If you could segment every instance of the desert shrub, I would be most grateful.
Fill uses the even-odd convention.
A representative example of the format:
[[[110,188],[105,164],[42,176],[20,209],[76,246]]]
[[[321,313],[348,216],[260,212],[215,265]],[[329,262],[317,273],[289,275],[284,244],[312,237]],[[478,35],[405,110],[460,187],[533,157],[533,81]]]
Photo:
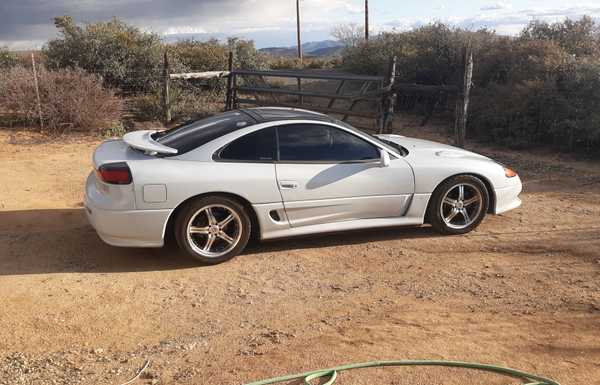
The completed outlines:
[[[341,63],[341,56],[330,56],[332,57],[312,58],[308,58],[304,64],[304,68],[313,69],[333,69],[339,67]]]
[[[127,128],[126,127],[122,121],[117,121],[112,124],[112,125],[105,129],[103,133],[105,138],[121,138],[127,132]]]
[[[486,30],[471,32],[449,27],[439,22],[410,31],[398,33],[394,32],[386,32],[373,37],[368,42],[362,41],[355,45],[346,47],[342,56],[342,66],[345,70],[357,73],[382,75],[386,73],[391,58],[397,56],[397,74],[399,81],[424,84],[450,84],[456,81],[457,71],[460,65],[462,48],[468,39],[473,45],[484,44],[492,34]]]
[[[182,84],[174,84],[170,90],[170,103],[172,119],[176,121],[188,119],[197,115],[210,112],[215,113],[222,109],[225,96],[220,90],[220,88],[212,88],[200,89]],[[135,96],[131,100],[132,111],[135,119],[143,121],[160,121],[164,120],[164,114],[162,94],[159,92]]]
[[[269,69],[269,65],[267,55],[260,52],[256,49],[253,41],[236,38],[229,38],[227,42],[227,46],[234,54],[234,66],[236,69],[253,70],[265,70]]]
[[[341,67],[352,72],[384,75],[391,56],[398,56],[397,79],[402,82],[437,85],[446,84],[459,84],[462,73],[461,58],[463,47],[470,44],[474,50],[474,71],[470,113],[468,123],[468,136],[522,148],[543,144],[551,144],[577,150],[600,153],[600,28],[591,18],[585,17],[579,20],[566,20],[560,23],[531,22],[518,37],[499,36],[488,30],[470,31],[449,27],[438,23],[405,32],[384,33],[372,38],[368,43],[363,41],[345,48]]]
[[[591,56],[600,54],[600,31],[599,27],[593,19],[587,15],[578,20],[573,20],[567,19],[561,22],[551,23],[540,21],[533,21],[520,33],[520,39],[526,41],[550,41],[556,43],[568,54],[578,56]]]
[[[228,55],[231,50],[234,54],[234,67],[238,69],[268,69],[269,65],[267,56],[261,53],[256,49],[253,41],[234,38],[230,38],[226,43],[222,43],[218,40],[214,39],[203,42],[192,40],[185,40],[169,45],[168,49],[172,58],[189,70],[202,71],[216,71],[227,70],[228,64]]]
[[[77,25],[72,17],[68,16],[55,18],[55,24],[59,32],[59,37],[48,42],[43,51],[47,57],[47,65],[49,69],[72,68],[81,68],[89,72],[102,76],[107,85],[129,91],[143,92],[157,88],[160,81],[160,74],[162,70],[162,60],[163,44],[158,35],[142,31],[115,18],[107,22],[98,22],[83,26]]]
[[[144,121],[160,121],[164,119],[164,114],[162,98],[161,94],[157,92],[141,95],[137,95],[130,98],[128,104],[135,120]]]
[[[170,58],[175,58],[188,69],[198,71],[221,71],[227,69],[228,57],[229,50],[227,46],[220,43],[218,40],[215,39],[204,42],[189,40],[183,40],[170,45],[169,50]]]
[[[501,38],[486,50],[478,52],[469,127],[474,136],[517,147],[530,147],[536,144],[550,144],[559,145],[573,150],[598,151],[600,92],[598,88],[600,80],[600,55],[578,56],[568,52],[558,40],[546,39],[511,39]]]
[[[218,91],[213,91],[207,90],[202,92],[198,92],[192,89],[186,88],[181,88],[173,98],[172,107],[172,113],[175,120],[185,120],[197,117],[202,117],[207,115],[216,113],[221,111],[223,107],[224,97],[222,93]]]
[[[13,52],[10,51],[6,48],[0,47],[0,69],[4,69],[9,68],[16,66],[19,62],[19,58],[18,55]]]
[[[340,66],[341,61],[340,57],[304,57],[302,65],[297,57],[276,56],[269,56],[268,61],[268,65],[271,69],[275,70],[320,69],[332,69]]]
[[[268,59],[270,68],[274,70],[286,70],[297,69],[301,68],[300,60],[296,57],[284,56],[269,56]]]
[[[231,50],[234,54],[234,67],[238,69],[268,69],[269,65],[266,56],[256,50],[253,41],[236,39],[229,39],[225,44],[215,39],[204,42],[192,40],[186,40],[171,44],[167,48],[171,72],[206,71],[218,71],[227,70],[229,53]],[[205,112],[215,112],[222,107],[225,98],[226,78],[203,80],[192,79],[172,81],[170,89],[170,102],[173,119],[178,120]],[[163,120],[162,87],[156,87],[141,96],[134,98],[134,109],[136,118],[143,120]]]
[[[72,130],[89,131],[99,131],[115,124],[120,119],[122,108],[122,101],[114,95],[112,91],[104,87],[102,79],[95,75],[91,75],[80,69],[66,69],[54,71],[49,71],[42,67],[38,70],[41,105],[43,120],[46,129],[59,132]],[[5,110],[10,111],[25,121],[37,125],[38,115],[38,110],[33,77],[31,71],[23,67],[15,67],[0,74],[0,105]]]

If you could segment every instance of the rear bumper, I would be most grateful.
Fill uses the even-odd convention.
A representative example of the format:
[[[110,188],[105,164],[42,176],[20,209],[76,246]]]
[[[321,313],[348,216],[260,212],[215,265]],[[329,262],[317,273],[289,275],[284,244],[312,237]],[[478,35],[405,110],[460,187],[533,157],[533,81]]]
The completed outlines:
[[[89,222],[95,229],[101,239],[106,243],[110,245],[124,247],[162,247],[164,244],[164,233],[167,221],[172,210],[148,210],[116,211],[99,209],[86,202],[85,207],[86,212]]]
[[[494,213],[497,214],[501,214],[508,211],[516,208],[520,206],[522,202],[519,198],[519,194],[521,193],[522,189],[522,184],[518,176],[513,179],[514,180],[510,186],[504,188],[496,189],[495,192],[496,201]]]
[[[85,203],[84,201],[86,214],[90,223],[97,232],[100,238],[106,243],[114,246],[129,247],[162,247],[164,243],[164,233],[168,219],[172,211],[171,209],[151,210],[113,210],[100,207],[101,203],[95,201],[95,197],[99,196],[92,175],[90,175],[86,186]]]

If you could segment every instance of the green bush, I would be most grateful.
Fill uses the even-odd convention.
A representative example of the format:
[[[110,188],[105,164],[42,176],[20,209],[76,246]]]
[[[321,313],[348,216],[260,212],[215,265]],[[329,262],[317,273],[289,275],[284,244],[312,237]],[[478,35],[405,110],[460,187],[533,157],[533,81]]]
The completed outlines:
[[[225,44],[216,39],[209,40],[204,42],[193,40],[182,40],[168,46],[170,57],[187,69],[191,71],[218,71],[227,70],[228,66],[228,57],[230,51],[234,53],[234,68],[239,69],[268,69],[269,65],[267,56],[261,53],[256,49],[253,41],[234,38],[230,38]]]
[[[579,20],[552,24],[533,22],[516,38],[497,35],[487,30],[467,31],[437,23],[406,32],[381,34],[365,42],[346,47],[343,53],[342,66],[345,70],[360,73],[385,75],[390,57],[397,56],[397,81],[402,82],[435,85],[460,84],[462,77],[462,48],[470,44],[474,50],[474,71],[470,113],[467,132],[469,136],[517,147],[529,147],[539,144],[554,144],[572,149],[600,153],[600,28],[591,18],[585,17]]]
[[[168,47],[170,57],[178,61],[189,70],[194,71],[221,71],[227,69],[228,57],[229,48],[215,39],[203,42],[192,40],[184,40],[173,44]]]
[[[533,21],[521,32],[520,39],[526,41],[550,41],[556,43],[568,54],[578,56],[594,56],[600,54],[600,31],[599,27],[593,19],[587,15],[578,20],[572,20],[568,19],[564,21],[551,24],[539,21]]]
[[[272,56],[268,56],[268,68],[275,70],[287,70],[310,69],[332,69],[340,66],[341,62],[341,58],[337,57],[307,57],[303,58],[302,65],[297,57],[288,57],[284,56],[280,57]]]
[[[5,69],[10,68],[16,66],[19,62],[19,57],[14,53],[5,48],[0,47],[0,69]]]
[[[172,119],[176,121],[187,120],[197,116],[203,116],[209,113],[216,113],[222,109],[225,98],[224,94],[218,88],[213,90],[207,89],[199,89],[188,86],[175,84],[170,90],[170,104]],[[130,104],[132,107],[133,116],[136,120],[145,121],[160,121],[164,120],[164,113],[162,96],[160,92],[156,92],[136,96],[132,98]]]
[[[55,17],[55,24],[59,31],[59,37],[48,42],[43,51],[47,57],[47,65],[50,69],[69,68],[81,68],[89,72],[102,76],[106,84],[126,91],[139,92],[146,92],[157,88],[159,83],[162,69],[162,57],[163,47],[161,39],[156,34],[144,32],[115,18],[107,22],[101,22],[78,26],[71,16]]]

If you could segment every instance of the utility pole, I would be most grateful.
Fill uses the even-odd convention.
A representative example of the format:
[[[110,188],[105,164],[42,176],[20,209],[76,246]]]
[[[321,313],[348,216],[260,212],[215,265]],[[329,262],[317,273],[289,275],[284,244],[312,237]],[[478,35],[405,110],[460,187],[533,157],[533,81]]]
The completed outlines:
[[[365,40],[368,41],[369,37],[369,11],[368,0],[365,0]]]
[[[297,40],[298,52],[298,56],[300,63],[301,65],[302,63],[303,58],[301,41],[300,20],[300,0],[296,0],[297,21]]]

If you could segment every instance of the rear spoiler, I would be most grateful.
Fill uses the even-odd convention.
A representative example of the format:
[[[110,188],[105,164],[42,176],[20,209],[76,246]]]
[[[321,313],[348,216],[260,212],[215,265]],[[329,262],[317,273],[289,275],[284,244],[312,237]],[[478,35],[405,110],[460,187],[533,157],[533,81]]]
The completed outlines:
[[[142,130],[126,133],[123,137],[124,142],[131,147],[135,149],[141,150],[145,152],[151,153],[170,154],[177,154],[178,150],[161,144],[154,140],[151,135],[157,131],[155,130]]]

